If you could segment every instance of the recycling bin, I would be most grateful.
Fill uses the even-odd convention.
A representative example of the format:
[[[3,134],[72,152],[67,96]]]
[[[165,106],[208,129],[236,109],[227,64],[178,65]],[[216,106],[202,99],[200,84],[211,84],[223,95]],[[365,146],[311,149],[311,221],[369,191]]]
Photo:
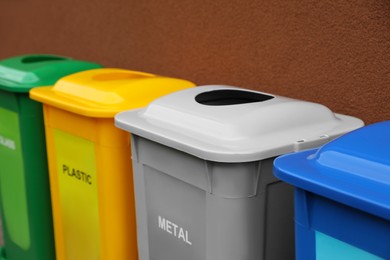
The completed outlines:
[[[213,85],[180,91],[155,100],[146,108],[122,112],[115,116],[115,122],[118,127],[131,133],[139,256],[141,260],[172,260],[176,259],[197,260],[225,260],[294,259],[294,225],[292,220],[293,212],[293,188],[275,178],[272,173],[272,164],[275,156],[285,153],[318,146],[344,133],[361,126],[363,121],[352,117],[332,113],[329,109],[321,105],[233,87]]]
[[[0,61],[0,195],[0,208],[3,224],[4,246],[1,250],[0,259],[17,260],[51,260],[55,258],[49,185],[44,131],[42,105],[30,99],[28,95],[29,90],[35,87],[52,83],[61,77],[78,71],[100,67],[96,64],[59,56],[35,54],[14,57]]]
[[[30,92],[31,98],[44,103],[44,112],[54,223],[57,260],[78,260],[94,259],[115,260],[137,260],[136,229],[134,207],[134,193],[132,184],[129,137],[127,133],[114,127],[114,115],[120,111],[145,106],[154,99],[165,94],[194,86],[190,81],[158,76],[146,73],[127,70],[109,68],[84,71],[61,79],[52,87],[35,88]]]
[[[294,154],[283,156],[275,160],[275,176],[295,186],[295,219],[297,260],[320,259],[357,259],[361,260],[390,259],[390,249],[389,245],[390,233],[390,120],[361,128],[343,136],[319,149],[309,150]]]

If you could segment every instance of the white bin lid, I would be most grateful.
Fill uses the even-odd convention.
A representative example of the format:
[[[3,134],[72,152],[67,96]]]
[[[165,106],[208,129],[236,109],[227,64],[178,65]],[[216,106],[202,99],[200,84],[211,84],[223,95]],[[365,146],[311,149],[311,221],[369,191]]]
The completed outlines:
[[[363,122],[359,119],[349,116],[334,113],[324,106],[319,104],[234,87],[219,85],[209,85],[176,92],[162,97],[150,103],[148,107],[119,113],[115,117],[116,126],[131,133],[193,155],[202,159],[223,162],[239,162],[256,161],[286,153],[316,147],[345,133],[363,126]]]

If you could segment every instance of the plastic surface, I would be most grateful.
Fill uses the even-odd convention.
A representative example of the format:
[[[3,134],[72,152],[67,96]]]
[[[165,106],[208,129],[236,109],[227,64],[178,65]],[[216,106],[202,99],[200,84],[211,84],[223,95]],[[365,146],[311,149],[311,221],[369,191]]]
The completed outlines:
[[[62,227],[67,255],[67,259],[99,259],[99,240],[100,242],[99,223],[98,190],[96,162],[96,156],[95,152],[96,146],[94,142],[60,130],[55,128],[54,133],[55,150],[57,162],[57,172],[62,173],[58,175],[59,195],[61,211],[64,215],[62,222]],[[68,217],[73,213],[76,217]],[[111,170],[116,171],[116,165]],[[125,196],[127,194],[120,194]]]
[[[83,70],[96,68],[100,68],[101,66],[97,64],[83,61],[75,60],[67,57],[43,54],[34,54],[28,55],[18,56],[3,60],[0,61],[0,90],[4,90],[6,91],[27,93],[33,87],[49,85],[54,83],[61,77]]]
[[[322,105],[228,86],[205,86],[174,93],[153,101],[147,108],[119,113],[115,118],[117,126],[130,132],[183,151],[204,159],[225,162],[235,162],[252,161],[272,157],[289,152],[303,150],[323,144],[347,132],[362,126],[363,122],[357,118],[333,113],[327,108]]]
[[[194,86],[191,82],[179,79],[164,77],[141,72],[118,69],[108,69],[106,68],[87,71],[71,75],[60,80],[52,87],[35,88],[30,94],[33,99],[78,114],[91,117],[110,118],[119,112],[128,109],[139,108],[145,106],[155,99],[166,94]]]
[[[336,251],[344,252],[343,256],[357,254],[365,259],[390,259],[390,250],[387,242],[390,238],[390,204],[389,200],[390,186],[390,136],[390,120],[361,128],[349,133],[318,149],[281,156],[275,160],[275,176],[296,187],[295,198],[295,210],[297,259],[317,259],[327,256]],[[326,251],[332,246],[332,252]]]
[[[52,84],[60,77],[77,71],[99,67],[98,64],[74,60],[64,57],[49,55],[25,55],[0,61],[0,164],[0,203],[3,225],[4,246],[1,250],[0,259],[15,260],[21,259],[26,260],[53,260],[55,256],[51,206],[44,132],[42,105],[28,98],[28,91],[32,88],[42,84]]]
[[[31,97],[44,103],[45,122],[55,234],[57,260],[116,259],[134,260],[138,259],[136,243],[136,228],[130,152],[130,142],[128,133],[119,129],[114,126],[114,114],[122,109],[145,106],[155,97],[180,89],[188,88],[195,85],[187,81],[157,76],[145,73],[116,69],[96,69],[62,78],[53,87],[34,88],[30,93]]]
[[[132,153],[136,202],[138,244],[140,260],[170,260],[175,259],[202,260],[223,260],[294,259],[293,188],[273,177],[272,168],[274,156],[286,152],[316,147],[346,132],[361,126],[363,122],[356,118],[335,114],[322,105],[227,86],[205,86],[176,92],[153,101],[147,108],[122,112],[114,117],[117,126],[130,132],[132,137]]]
[[[24,169],[23,154],[21,148],[20,135],[19,118],[18,113],[1,108],[0,109],[0,117],[2,121],[7,123],[0,124],[0,157],[3,161],[9,163],[2,163],[2,169],[0,172],[0,187],[3,210],[3,214],[10,238],[20,247],[24,250],[26,250],[31,246],[29,222],[28,221],[27,204],[26,185],[24,177]],[[18,207],[14,207],[15,203]]]
[[[138,136],[132,134],[132,149],[134,184],[136,204],[137,227],[139,260],[170,260],[175,259],[198,260],[223,260],[294,259],[293,188],[275,178],[272,173],[273,158],[258,161],[242,163],[223,163],[204,160]],[[284,250],[279,250],[282,243]]]
[[[330,260],[328,259],[337,260],[349,259],[360,260],[379,260],[383,259],[359,248],[351,245],[327,235],[320,232],[316,232],[316,237],[315,235],[316,243],[316,259],[319,260]]]
[[[28,216],[26,181],[24,177],[24,168],[23,155],[21,147],[19,120],[19,115],[15,112],[0,108],[0,132],[0,157],[2,161],[2,169],[0,172],[0,186],[2,205],[2,211],[10,238],[17,245],[24,250],[28,250],[31,245],[30,236],[30,230]]]
[[[390,222],[385,219],[316,194],[299,188],[295,188],[295,229],[296,237],[295,241],[296,247],[296,260],[313,260],[318,258],[324,256],[324,248],[329,247],[329,239],[341,241],[339,244],[332,243],[333,251],[344,251],[346,255],[351,254],[357,251],[364,251],[364,255],[384,259],[390,259],[390,249],[385,241],[390,240]],[[318,237],[318,232],[325,235],[329,238],[325,240]],[[350,248],[345,248],[347,244]]]
[[[295,186],[335,200],[370,213],[390,220],[390,202],[389,198],[390,190],[390,121],[370,125],[352,132],[326,145],[318,150],[314,150],[283,156],[275,160],[275,175],[279,178]]]

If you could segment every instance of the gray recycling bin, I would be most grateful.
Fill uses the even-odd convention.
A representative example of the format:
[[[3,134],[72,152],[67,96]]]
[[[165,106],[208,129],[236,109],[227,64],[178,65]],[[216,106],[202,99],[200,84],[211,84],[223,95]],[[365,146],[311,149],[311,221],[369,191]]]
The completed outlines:
[[[327,108],[318,104],[226,86],[204,86],[173,93],[153,101],[147,108],[121,112],[115,116],[116,126],[131,133],[139,256],[140,260],[229,260],[294,259],[293,188],[275,178],[272,171],[274,157],[286,153],[316,147],[345,133],[362,126],[363,122],[357,118],[333,113]]]

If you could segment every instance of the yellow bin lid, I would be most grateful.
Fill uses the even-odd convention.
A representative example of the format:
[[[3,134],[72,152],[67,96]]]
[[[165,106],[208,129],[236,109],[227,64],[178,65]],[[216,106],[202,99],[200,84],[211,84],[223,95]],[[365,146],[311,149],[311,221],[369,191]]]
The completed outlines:
[[[57,81],[54,86],[33,88],[30,92],[31,99],[78,114],[91,117],[108,118],[112,117],[120,111],[144,107],[158,97],[177,91],[195,86],[193,83],[185,80],[160,76],[141,72],[121,69],[101,68],[80,72],[66,76]]]

